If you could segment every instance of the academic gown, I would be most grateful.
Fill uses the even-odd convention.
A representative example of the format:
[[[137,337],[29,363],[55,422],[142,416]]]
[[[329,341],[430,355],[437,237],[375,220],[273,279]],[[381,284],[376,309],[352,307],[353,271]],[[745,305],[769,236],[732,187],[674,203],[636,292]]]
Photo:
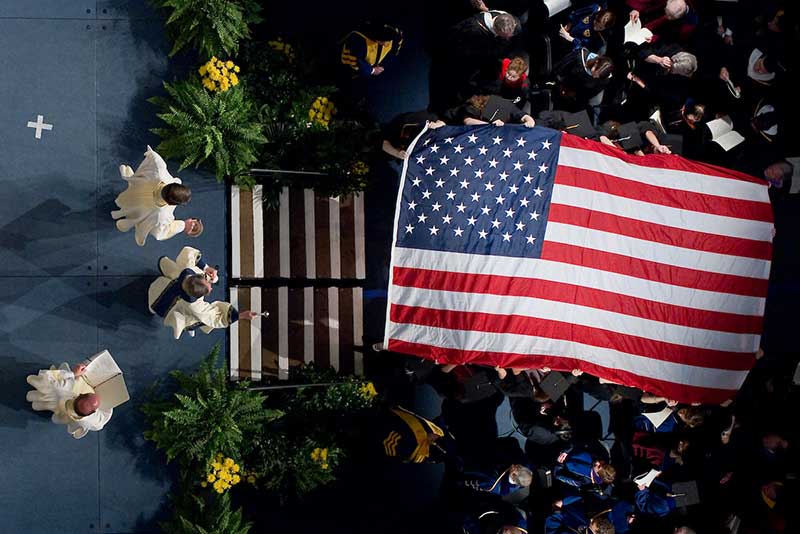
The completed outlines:
[[[94,389],[81,377],[76,378],[67,364],[63,363],[59,368],[52,367],[48,370],[40,370],[38,375],[28,375],[27,382],[36,389],[27,393],[26,398],[32,405],[33,409],[39,411],[48,410],[53,412],[52,419],[53,423],[66,425],[68,433],[77,440],[83,437],[90,431],[100,431],[110,419],[113,413],[113,409],[103,409],[99,408],[93,413],[87,416],[81,416],[76,413],[73,406],[75,398],[84,393],[94,393]]]
[[[128,182],[128,188],[117,196],[115,203],[121,209],[110,212],[116,221],[116,227],[124,233],[135,227],[135,238],[138,246],[144,246],[148,235],[152,235],[156,240],[165,240],[183,231],[185,227],[185,222],[175,220],[174,211],[176,206],[168,205],[161,195],[161,191],[165,185],[173,183],[180,184],[180,179],[171,176],[162,157],[148,146],[144,159],[135,172],[127,165],[120,166],[121,177]]]
[[[226,328],[238,320],[238,310],[229,303],[224,301],[206,302],[203,297],[192,300],[182,289],[182,283],[187,275],[202,274],[206,265],[203,261],[199,250],[189,247],[184,247],[175,261],[165,257],[160,258],[159,267],[162,275],[151,284],[148,293],[148,302],[151,313],[164,317],[164,324],[174,329],[174,339],[179,339],[182,333],[187,330],[191,333],[198,328],[205,333],[209,333],[216,328]]]

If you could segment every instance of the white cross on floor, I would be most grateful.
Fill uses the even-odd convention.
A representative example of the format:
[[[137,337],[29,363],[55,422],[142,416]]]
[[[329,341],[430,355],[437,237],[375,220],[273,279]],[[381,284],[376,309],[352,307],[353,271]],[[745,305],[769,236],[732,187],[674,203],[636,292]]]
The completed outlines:
[[[37,122],[27,121],[27,127],[36,129],[35,136],[36,139],[41,139],[41,134],[42,130],[53,130],[53,124],[47,124],[43,122],[43,115],[37,115]]]

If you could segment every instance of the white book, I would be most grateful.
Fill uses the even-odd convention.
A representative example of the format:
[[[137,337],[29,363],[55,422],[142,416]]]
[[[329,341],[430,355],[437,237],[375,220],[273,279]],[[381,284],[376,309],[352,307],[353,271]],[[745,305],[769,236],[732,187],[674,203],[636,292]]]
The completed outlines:
[[[113,408],[128,401],[130,397],[124,381],[122,371],[108,351],[104,350],[86,360],[86,369],[82,377],[95,391],[100,398],[100,407],[104,409]]]
[[[744,137],[733,129],[733,124],[729,116],[727,116],[710,121],[706,124],[712,135],[712,141],[716,143],[723,148],[726,152],[737,146],[744,141]]]
[[[642,413],[657,429],[673,412],[671,407],[667,406],[662,410],[658,412]]]
[[[641,19],[637,19],[635,22],[629,21],[624,27],[624,43],[632,42],[640,45],[645,42],[648,42],[653,36],[652,32],[648,29],[642,27]]]
[[[544,3],[548,9],[549,17],[552,17],[561,12],[565,10],[571,6],[571,0],[544,0]]]
[[[651,470],[643,475],[639,475],[632,480],[638,485],[649,487],[653,480],[658,477],[662,472],[651,468]]]

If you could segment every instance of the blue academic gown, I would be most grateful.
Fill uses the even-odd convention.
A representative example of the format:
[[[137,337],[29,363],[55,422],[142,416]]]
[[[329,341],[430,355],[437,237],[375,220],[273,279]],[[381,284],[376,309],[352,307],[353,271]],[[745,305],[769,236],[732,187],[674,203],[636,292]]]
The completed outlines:
[[[579,496],[564,497],[561,509],[548,516],[545,521],[545,534],[573,534],[582,528],[588,527],[589,519],[587,516],[583,499]]]
[[[667,433],[677,431],[679,426],[677,417],[675,413],[673,413],[668,417],[656,428],[651,421],[644,415],[637,415],[634,419],[634,427],[638,430],[650,433]]]
[[[636,508],[641,512],[656,517],[665,517],[676,508],[675,498],[667,495],[671,490],[671,485],[655,479],[650,485],[650,487],[638,491],[635,496]]]

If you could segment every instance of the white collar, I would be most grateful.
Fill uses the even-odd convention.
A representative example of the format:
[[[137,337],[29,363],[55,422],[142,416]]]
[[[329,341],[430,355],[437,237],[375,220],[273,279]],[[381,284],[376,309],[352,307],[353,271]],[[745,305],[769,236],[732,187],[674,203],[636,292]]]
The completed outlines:
[[[757,47],[752,52],[749,58],[748,62],[747,71],[747,75],[751,78],[757,81],[765,82],[773,80],[775,77],[775,73],[771,73],[763,74],[755,72],[754,67],[755,63],[764,55]]]

